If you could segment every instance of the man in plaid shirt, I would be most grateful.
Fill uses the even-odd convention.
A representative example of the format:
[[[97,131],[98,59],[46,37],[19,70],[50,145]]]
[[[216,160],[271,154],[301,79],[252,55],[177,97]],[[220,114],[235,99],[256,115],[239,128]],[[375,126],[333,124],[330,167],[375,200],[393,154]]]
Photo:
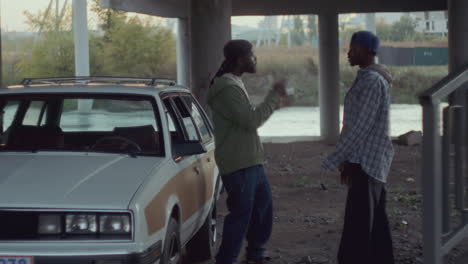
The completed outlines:
[[[348,58],[351,66],[357,65],[360,67],[355,81],[345,98],[343,128],[334,153],[328,156],[322,163],[323,169],[332,170],[338,168],[341,172],[341,182],[349,186],[348,195],[346,205],[344,226],[338,256],[338,264],[394,264],[392,241],[386,211],[386,194],[385,185],[393,157],[394,152],[389,134],[389,120],[390,96],[389,89],[392,79],[388,70],[382,65],[374,64],[379,45],[379,40],[373,33],[366,31],[360,31],[353,34],[348,54]]]

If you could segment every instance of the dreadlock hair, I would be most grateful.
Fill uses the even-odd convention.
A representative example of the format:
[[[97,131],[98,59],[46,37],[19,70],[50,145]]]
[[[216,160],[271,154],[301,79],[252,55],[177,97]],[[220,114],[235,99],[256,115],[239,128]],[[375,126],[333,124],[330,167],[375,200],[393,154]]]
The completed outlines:
[[[241,57],[248,56],[252,50],[253,46],[249,41],[245,40],[238,39],[236,40],[231,40],[226,43],[223,49],[224,56],[225,58],[213,79],[211,81],[210,86],[214,84],[214,79],[221,76],[225,74],[233,71],[237,65],[237,59]]]

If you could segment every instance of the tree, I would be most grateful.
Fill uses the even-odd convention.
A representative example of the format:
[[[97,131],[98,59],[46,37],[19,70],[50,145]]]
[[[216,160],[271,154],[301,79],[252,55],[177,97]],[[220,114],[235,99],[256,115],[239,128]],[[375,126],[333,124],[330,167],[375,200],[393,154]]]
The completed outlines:
[[[30,53],[24,54],[18,64],[18,69],[21,73],[21,75],[30,78],[36,77],[59,76],[70,76],[74,75],[74,41],[71,29],[71,8],[69,7],[64,10],[65,14],[58,24],[57,18],[49,15],[49,10],[40,11],[34,14],[26,11],[23,13],[26,17],[28,25],[34,30],[41,30],[39,37],[35,42]]]
[[[31,55],[23,58],[19,66],[23,76],[32,78],[56,76],[74,76],[74,39],[71,32],[60,33],[54,32],[48,32],[43,34],[42,38],[33,48]]]
[[[122,75],[144,77],[164,76],[165,77],[175,78],[176,51],[175,50],[175,38],[170,30],[162,27],[158,24],[153,23],[150,19],[142,19],[136,16],[129,17],[125,12],[108,9],[103,9],[99,7],[99,0],[93,0],[94,4],[92,10],[97,14],[101,28],[104,32],[103,38],[96,37],[91,40],[96,45],[90,45],[95,49],[96,58],[92,62],[92,73],[98,75]]]
[[[99,53],[98,60],[102,65],[102,70],[101,74],[108,75],[127,75],[143,77],[152,77],[158,75],[173,75],[171,77],[175,77],[175,39],[171,31],[153,24],[148,20],[144,21],[137,17],[126,18],[124,23],[117,24],[107,32],[107,39],[103,45],[97,45],[101,50]]]
[[[109,41],[107,34],[109,31],[117,27],[121,24],[124,23],[127,17],[125,12],[109,8],[105,9],[100,7],[100,0],[93,0],[91,8],[91,11],[97,15],[99,23],[100,28],[104,31],[105,35],[104,36],[104,40]]]
[[[72,10],[70,6],[69,6],[59,11],[60,15],[59,17],[49,15],[55,13],[54,11],[48,8],[45,10],[41,10],[36,13],[32,13],[28,11],[24,11],[23,13],[26,18],[26,24],[30,27],[32,31],[38,31],[39,33],[46,32],[52,32],[54,31],[59,32],[66,31],[70,31],[72,26]]]
[[[309,15],[308,14],[307,19],[308,38],[310,40],[316,39],[318,34],[317,33],[317,28],[316,15]]]
[[[384,20],[382,19],[378,21],[376,27],[377,35],[381,41],[392,41],[392,25],[386,24]]]
[[[302,18],[299,16],[294,16],[293,28],[291,36],[292,40],[292,41],[295,45],[299,46],[303,45],[305,38],[304,28]]]
[[[148,77],[159,76],[171,78],[175,78],[175,45],[175,39],[171,30],[164,28],[148,19],[142,19],[136,16],[129,16],[125,13],[119,11],[100,9],[98,0],[93,0],[92,10],[97,14],[102,31],[90,31],[90,71],[92,75],[118,75]],[[75,71],[74,54],[74,38],[72,30],[72,9],[68,7],[59,25],[56,21],[55,16],[48,16],[50,9],[33,14],[25,12],[30,27],[37,30],[41,28],[42,32],[32,46],[29,52],[22,54],[17,69],[24,77],[73,76]]]
[[[391,36],[391,40],[394,41],[410,41],[414,39],[416,31],[417,21],[412,18],[408,15],[405,15],[401,17],[399,21],[395,22],[393,26],[392,27]]]
[[[23,76],[19,69],[21,64],[22,58],[26,54],[30,54],[33,47],[34,37],[30,36],[25,37],[20,39],[14,38],[9,39],[7,34],[2,40],[2,57],[3,63],[2,72],[3,70],[2,87],[10,85],[17,84],[23,79]]]

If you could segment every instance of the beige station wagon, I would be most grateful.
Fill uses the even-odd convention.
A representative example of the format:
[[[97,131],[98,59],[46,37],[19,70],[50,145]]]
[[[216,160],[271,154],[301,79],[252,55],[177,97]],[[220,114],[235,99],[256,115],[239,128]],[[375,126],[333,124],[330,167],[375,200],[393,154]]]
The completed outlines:
[[[212,257],[216,238],[216,202],[221,185],[214,157],[214,141],[212,127],[203,109],[188,90],[168,80],[154,79],[100,77],[71,78],[27,79],[20,85],[0,90],[0,264],[89,263],[100,264],[139,263],[181,263],[181,248],[186,247],[187,255],[193,260],[200,261]]]

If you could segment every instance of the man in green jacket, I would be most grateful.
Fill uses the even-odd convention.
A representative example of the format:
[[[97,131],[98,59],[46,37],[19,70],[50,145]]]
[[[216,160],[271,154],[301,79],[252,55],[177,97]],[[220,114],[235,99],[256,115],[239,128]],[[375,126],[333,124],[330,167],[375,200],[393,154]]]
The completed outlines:
[[[246,251],[246,262],[250,264],[263,264],[267,260],[264,256],[264,245],[268,240],[271,234],[273,216],[271,190],[263,168],[263,164],[265,160],[263,147],[258,136],[257,130],[271,115],[280,105],[281,100],[286,96],[285,82],[281,81],[276,83],[265,99],[263,103],[256,107],[251,104],[249,97],[241,78],[243,73],[256,73],[256,58],[253,52],[251,43],[244,40],[231,40],[224,46],[224,55],[225,59],[214,79],[208,93],[207,101],[212,111],[216,145],[215,158],[228,196],[227,201],[227,206],[230,212],[224,222],[223,237],[219,251],[216,257],[216,264],[234,264],[240,252],[244,238],[247,238],[248,244]]]

